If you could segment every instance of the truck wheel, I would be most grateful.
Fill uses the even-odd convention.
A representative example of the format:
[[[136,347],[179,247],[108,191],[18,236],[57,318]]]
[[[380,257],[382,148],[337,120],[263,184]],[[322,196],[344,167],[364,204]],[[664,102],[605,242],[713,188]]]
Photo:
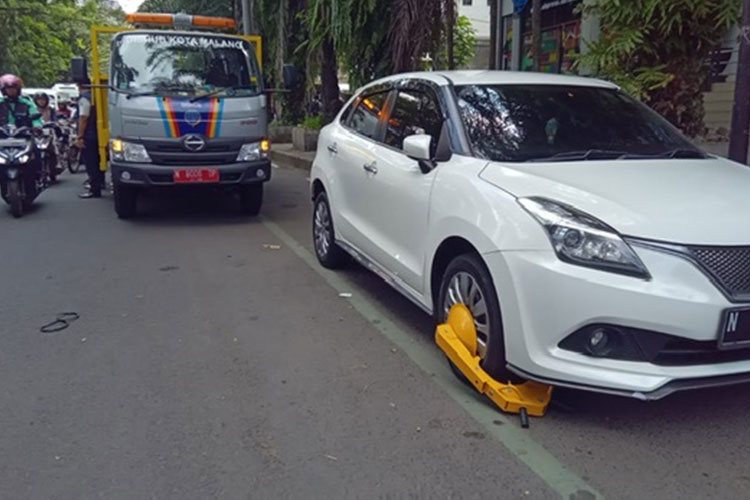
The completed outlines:
[[[330,206],[325,192],[320,192],[316,198],[314,204],[312,229],[314,246],[316,255],[321,265],[329,269],[335,269],[341,267],[345,260],[345,252],[335,243],[335,235]]]
[[[507,369],[502,319],[496,291],[489,272],[479,256],[472,254],[465,254],[457,257],[449,264],[442,278],[438,301],[435,307],[437,323],[444,323],[452,306],[458,303],[466,305],[472,313],[477,331],[478,354],[481,359],[481,366],[491,376],[500,382],[518,381],[518,378]]]
[[[255,216],[259,214],[263,201],[263,184],[259,183],[257,184],[253,184],[245,185],[240,187],[240,204],[241,212],[246,215]]]
[[[127,219],[136,215],[137,209],[137,192],[135,188],[116,183],[114,185],[114,203],[117,216],[121,219]]]
[[[7,189],[8,201],[10,205],[12,216],[19,219],[23,214],[24,210],[23,198],[20,181],[16,179],[8,182]]]

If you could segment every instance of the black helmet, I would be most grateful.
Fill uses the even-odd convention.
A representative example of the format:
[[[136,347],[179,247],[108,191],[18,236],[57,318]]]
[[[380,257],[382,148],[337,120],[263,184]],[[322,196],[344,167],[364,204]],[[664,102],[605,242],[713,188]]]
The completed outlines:
[[[33,95],[33,99],[35,103],[40,99],[44,99],[46,103],[44,106],[49,105],[50,99],[48,95],[46,93],[42,92],[38,92]]]

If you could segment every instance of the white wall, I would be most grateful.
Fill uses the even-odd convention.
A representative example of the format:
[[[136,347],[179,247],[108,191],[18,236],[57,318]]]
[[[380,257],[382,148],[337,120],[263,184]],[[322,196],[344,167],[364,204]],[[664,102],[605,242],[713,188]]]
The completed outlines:
[[[457,2],[459,15],[463,15],[467,17],[471,20],[473,26],[476,31],[476,37],[479,39],[490,39],[490,9],[487,0],[471,0],[472,5],[463,5],[465,0],[458,0]]]

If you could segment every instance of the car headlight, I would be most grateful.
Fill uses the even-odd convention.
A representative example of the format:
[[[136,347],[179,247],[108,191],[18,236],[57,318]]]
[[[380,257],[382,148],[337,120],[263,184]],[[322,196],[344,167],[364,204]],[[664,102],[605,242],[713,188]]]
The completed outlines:
[[[646,279],[650,279],[650,275],[637,255],[615,230],[600,220],[564,204],[543,198],[534,197],[518,199],[520,205],[536,219],[546,230],[558,258],[569,263]]]
[[[110,148],[111,156],[114,160],[137,163],[150,163],[151,161],[150,157],[144,145],[127,142],[119,139],[113,139],[110,143]]]
[[[240,150],[236,160],[238,162],[257,161],[255,160],[267,159],[270,149],[270,141],[266,139],[255,143],[243,144]]]

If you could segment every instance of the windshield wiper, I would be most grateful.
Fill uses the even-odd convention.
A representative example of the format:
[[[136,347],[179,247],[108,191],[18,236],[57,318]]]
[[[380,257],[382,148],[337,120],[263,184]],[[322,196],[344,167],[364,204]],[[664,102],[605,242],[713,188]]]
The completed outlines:
[[[706,154],[698,150],[692,149],[678,148],[654,156],[661,158],[674,159],[678,158],[681,159],[703,159],[707,158]]]
[[[159,88],[147,91],[137,92],[125,92],[127,95],[126,99],[130,99],[134,97],[151,96],[159,96],[163,92],[194,92],[196,89],[177,86],[160,86]]]
[[[199,96],[197,96],[191,99],[190,102],[195,102],[207,98],[213,97],[222,93],[230,91],[239,90],[255,90],[256,87],[253,85],[233,85],[235,86],[224,87]],[[254,93],[257,94],[257,91]]]
[[[526,161],[529,162],[550,162],[573,161],[578,161],[602,159],[621,159],[627,157],[628,152],[620,151],[597,149],[588,149],[590,150],[570,151],[562,152],[548,157],[538,158],[532,158]]]

